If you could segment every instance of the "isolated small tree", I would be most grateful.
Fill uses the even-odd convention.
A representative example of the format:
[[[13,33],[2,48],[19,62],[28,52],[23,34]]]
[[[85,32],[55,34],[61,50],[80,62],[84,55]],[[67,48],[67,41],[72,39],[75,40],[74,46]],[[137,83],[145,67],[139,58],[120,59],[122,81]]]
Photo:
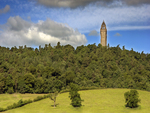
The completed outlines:
[[[124,93],[125,101],[125,103],[127,103],[125,106],[127,107],[134,108],[138,107],[138,103],[142,100],[139,99],[139,92],[138,94],[137,90],[130,90],[130,93],[129,91]]]
[[[56,102],[56,98],[58,94],[58,92],[55,88],[53,91],[53,93],[49,93],[49,98],[54,101],[54,107],[55,109]]]
[[[78,92],[78,86],[72,83],[70,85],[70,94],[69,92],[70,96],[69,97],[71,101],[71,105],[74,107],[78,107],[82,106],[81,101],[84,101],[82,100],[81,99],[80,94]]]

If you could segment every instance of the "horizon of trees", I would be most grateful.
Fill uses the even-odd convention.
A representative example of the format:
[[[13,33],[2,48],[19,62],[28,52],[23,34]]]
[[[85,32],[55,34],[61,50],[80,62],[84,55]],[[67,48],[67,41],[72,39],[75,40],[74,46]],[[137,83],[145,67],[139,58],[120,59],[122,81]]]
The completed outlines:
[[[34,49],[25,45],[24,48],[21,46],[17,49],[16,47],[8,48],[0,46],[0,93],[12,93],[16,92],[23,93],[47,93],[52,92],[52,88],[56,88],[59,92],[63,89],[68,89],[70,83],[76,84],[80,87],[90,87],[95,86],[93,87],[110,88],[127,88],[145,90],[150,91],[150,54],[144,54],[143,52],[139,53],[132,50],[126,50],[124,45],[122,49],[118,46],[114,47],[104,46],[104,47],[99,43],[97,47],[95,44],[90,44],[86,46],[82,45],[77,47],[76,49],[70,45],[61,46],[59,41],[55,47],[45,44],[44,48],[39,47],[39,49]]]

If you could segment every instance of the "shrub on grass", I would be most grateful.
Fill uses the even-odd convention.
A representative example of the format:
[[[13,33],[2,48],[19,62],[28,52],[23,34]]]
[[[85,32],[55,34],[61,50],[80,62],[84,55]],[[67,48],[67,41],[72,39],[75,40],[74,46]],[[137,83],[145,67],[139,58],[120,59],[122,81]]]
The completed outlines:
[[[29,99],[30,100],[25,100],[23,101],[25,106],[27,104],[34,102],[33,101]]]
[[[22,99],[17,102],[19,103],[15,103],[12,105],[7,106],[7,110],[13,109],[19,107],[20,107],[24,105],[24,103]]]
[[[5,111],[5,109],[0,107],[0,112],[1,112]]]
[[[139,92],[138,94],[137,90],[130,90],[130,93],[129,91],[125,93],[124,94],[126,105],[125,106],[127,107],[134,108],[138,107],[138,103],[142,100],[139,99]]]
[[[35,102],[43,99],[45,97],[43,96],[37,96],[33,101]]]
[[[78,86],[72,83],[70,85],[71,90],[70,88],[70,94],[69,92],[70,96],[69,96],[71,100],[71,105],[74,107],[81,107],[82,106],[81,101],[84,101],[82,100],[81,99],[80,94],[78,92]]]
[[[42,96],[37,96],[33,101],[35,102],[49,97],[49,95],[46,95]]]

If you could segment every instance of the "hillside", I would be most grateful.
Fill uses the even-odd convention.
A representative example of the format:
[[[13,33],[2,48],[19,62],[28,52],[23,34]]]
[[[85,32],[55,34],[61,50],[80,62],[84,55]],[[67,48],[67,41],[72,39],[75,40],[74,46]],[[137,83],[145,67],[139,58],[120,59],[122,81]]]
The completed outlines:
[[[61,46],[59,42],[58,42],[57,46],[53,47],[49,44],[48,46],[46,43],[44,49],[40,46],[34,50],[33,48],[24,46],[24,48],[20,46],[19,48],[14,47],[10,48],[0,47],[0,93],[12,93],[16,92],[23,93],[45,93],[52,92],[54,87],[59,91],[63,89],[68,89],[71,82],[78,84],[79,87],[89,87],[114,88],[131,88],[150,91],[150,54],[139,53],[132,50],[126,50],[124,46],[123,46],[122,50],[119,46],[115,47],[108,47],[110,46],[103,47],[100,43],[97,47],[95,44],[84,46],[79,46],[75,49],[70,45]]]
[[[2,108],[6,108],[6,107],[18,102],[20,99],[25,100],[31,99],[32,100],[38,96],[41,96],[45,94],[23,94],[15,93],[13,94],[0,94],[0,107]]]
[[[141,99],[140,107],[135,109],[131,109],[127,108],[124,107],[125,103],[124,94],[126,91],[129,91],[129,89],[102,89],[98,90],[93,90],[79,91],[80,95],[81,93],[81,98],[84,99],[83,106],[80,108],[73,108],[70,104],[70,99],[68,98],[69,94],[70,93],[63,93],[58,95],[56,103],[58,104],[56,108],[54,108],[52,107],[53,103],[49,98],[36,102],[26,105],[22,107],[4,112],[5,113],[101,113],[99,112],[106,113],[125,113],[123,112],[132,113],[149,113],[150,109],[150,92],[138,90],[139,94],[139,98]]]

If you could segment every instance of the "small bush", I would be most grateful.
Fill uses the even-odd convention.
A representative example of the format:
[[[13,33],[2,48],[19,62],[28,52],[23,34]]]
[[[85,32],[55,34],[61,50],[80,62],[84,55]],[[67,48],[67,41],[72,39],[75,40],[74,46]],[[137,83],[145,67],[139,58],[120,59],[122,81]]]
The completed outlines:
[[[45,97],[39,96],[35,98],[34,101],[35,102],[43,99]]]
[[[21,100],[23,99],[19,100],[17,104],[19,108],[20,107],[24,105],[24,104],[23,100]]]
[[[16,103],[12,104],[14,105],[7,106],[7,109],[5,110],[8,110],[20,107],[33,102],[33,101],[29,99],[30,100],[25,100],[23,101],[22,99],[20,100]]]
[[[42,96],[37,96],[33,101],[35,102],[49,97],[49,95],[46,95]]]
[[[24,105],[28,104],[33,102],[33,101],[29,99],[30,100],[24,100]]]
[[[0,107],[0,112],[1,112],[5,111],[5,109]]]
[[[128,104],[124,105],[127,107],[134,108],[138,107],[138,103],[142,100],[139,99],[139,92],[138,94],[137,90],[130,90],[130,93],[129,91],[125,93],[124,92],[125,102]]]
[[[78,86],[75,84],[71,83],[70,86],[70,94],[69,92],[70,97],[69,95],[71,101],[71,105],[74,107],[81,107],[82,106],[81,102],[84,100],[81,100],[80,94],[78,92]]]

